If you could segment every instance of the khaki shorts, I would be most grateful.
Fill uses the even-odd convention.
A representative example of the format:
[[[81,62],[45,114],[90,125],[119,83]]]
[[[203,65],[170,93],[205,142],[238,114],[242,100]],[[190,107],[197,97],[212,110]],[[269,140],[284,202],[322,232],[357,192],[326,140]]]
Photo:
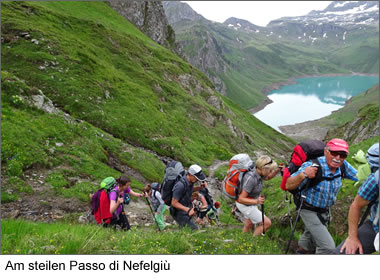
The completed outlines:
[[[253,224],[261,223],[262,221],[262,212],[258,209],[257,205],[246,205],[236,202],[236,205],[239,210],[243,215],[245,218],[251,220]]]

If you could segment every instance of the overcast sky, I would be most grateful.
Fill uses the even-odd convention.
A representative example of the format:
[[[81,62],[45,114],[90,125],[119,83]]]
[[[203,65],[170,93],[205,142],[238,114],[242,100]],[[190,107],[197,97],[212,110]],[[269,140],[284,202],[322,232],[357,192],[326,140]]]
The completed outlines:
[[[186,3],[199,14],[206,18],[206,19],[222,23],[223,22],[230,17],[234,17],[247,20],[252,23],[259,26],[265,26],[272,20],[287,16],[300,16],[308,14],[311,10],[324,10],[332,1],[181,1]]]

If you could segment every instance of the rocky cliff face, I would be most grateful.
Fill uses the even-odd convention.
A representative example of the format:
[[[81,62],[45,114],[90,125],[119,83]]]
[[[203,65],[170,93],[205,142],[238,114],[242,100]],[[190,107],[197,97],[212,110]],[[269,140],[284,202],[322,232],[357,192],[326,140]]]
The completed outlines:
[[[180,2],[174,1],[164,1],[162,2],[164,10],[170,24],[171,24],[184,20],[194,21],[205,20],[205,18],[200,15],[193,10],[188,4]]]
[[[192,55],[188,53],[188,61],[208,76],[208,77],[214,84],[217,90],[224,95],[226,95],[226,87],[224,83],[219,76],[220,73],[226,73],[226,63],[222,60],[223,54],[220,45],[215,37],[207,30],[194,30],[195,36],[191,36],[196,39],[194,43],[188,42],[184,44],[194,44],[200,46],[197,52]]]
[[[122,1],[116,0],[114,1],[109,1],[110,6],[121,15],[132,23],[155,42],[170,49],[182,57],[184,57],[181,45],[176,42],[175,37],[175,33],[169,24],[162,5],[162,1]]]
[[[226,95],[226,86],[219,76],[220,73],[226,73],[226,63],[222,60],[223,54],[221,45],[208,28],[203,28],[202,24],[207,25],[211,22],[209,21],[194,11],[188,4],[174,1],[163,1],[163,7],[169,22],[175,29],[184,22],[191,22],[198,26],[196,26],[187,32],[193,33],[187,37],[192,39],[188,40],[186,39],[180,40],[183,46],[198,46],[197,52],[186,52],[187,61],[207,75],[209,79],[213,82],[217,90],[224,95]]]

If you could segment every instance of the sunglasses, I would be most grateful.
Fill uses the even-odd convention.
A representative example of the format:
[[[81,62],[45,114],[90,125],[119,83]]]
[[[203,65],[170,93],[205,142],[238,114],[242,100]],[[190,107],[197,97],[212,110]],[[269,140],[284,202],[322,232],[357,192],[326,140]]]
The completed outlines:
[[[272,159],[271,158],[270,162],[269,162],[263,165],[265,166],[273,163]]]
[[[340,158],[344,159],[347,158],[348,154],[346,152],[336,151],[332,151],[328,150],[330,154],[334,157],[338,156],[339,154]]]

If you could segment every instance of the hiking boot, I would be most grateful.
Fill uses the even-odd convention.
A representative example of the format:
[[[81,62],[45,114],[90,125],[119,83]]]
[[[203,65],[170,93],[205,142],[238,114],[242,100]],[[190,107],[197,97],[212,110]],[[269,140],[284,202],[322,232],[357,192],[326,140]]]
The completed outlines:
[[[299,246],[297,250],[296,249],[296,254],[315,254],[315,249],[314,251],[310,251],[306,250]]]

